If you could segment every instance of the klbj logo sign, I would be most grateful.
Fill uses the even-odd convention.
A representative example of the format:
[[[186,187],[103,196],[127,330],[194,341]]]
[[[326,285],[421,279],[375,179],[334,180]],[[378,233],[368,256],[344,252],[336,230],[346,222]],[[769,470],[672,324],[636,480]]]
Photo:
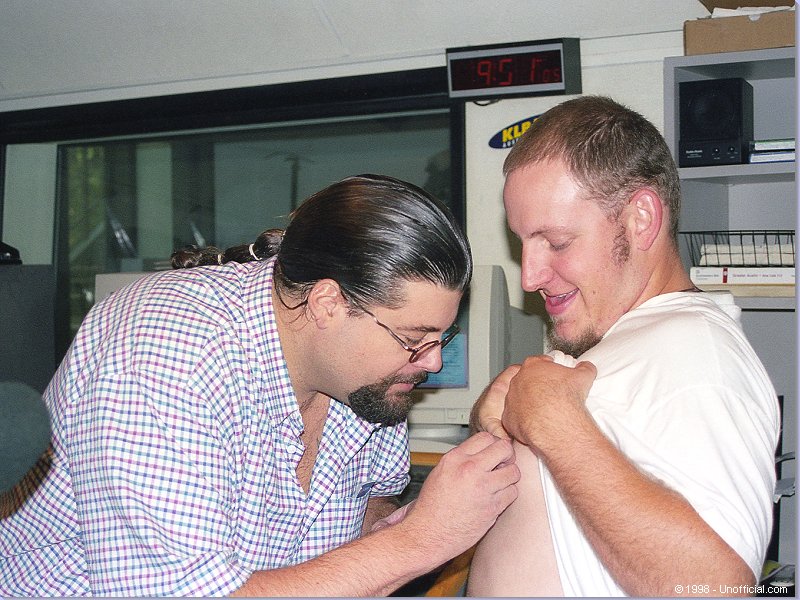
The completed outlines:
[[[518,140],[540,115],[537,115],[521,120],[513,124],[502,129],[490,138],[489,142],[489,146],[496,149],[504,149],[512,147]]]

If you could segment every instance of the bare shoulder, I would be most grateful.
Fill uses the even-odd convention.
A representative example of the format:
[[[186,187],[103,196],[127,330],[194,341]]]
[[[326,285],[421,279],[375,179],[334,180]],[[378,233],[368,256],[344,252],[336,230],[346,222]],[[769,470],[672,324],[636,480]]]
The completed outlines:
[[[499,517],[495,524],[479,543],[471,565],[467,593],[471,596],[487,597],[538,596],[563,596],[559,578],[543,493],[538,459],[528,447],[515,442],[516,461],[522,474],[518,487],[519,497]]]

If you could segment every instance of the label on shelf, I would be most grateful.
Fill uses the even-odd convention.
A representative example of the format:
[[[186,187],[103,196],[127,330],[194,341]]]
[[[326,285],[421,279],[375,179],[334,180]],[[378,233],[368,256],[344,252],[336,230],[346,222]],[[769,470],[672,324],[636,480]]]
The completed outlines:
[[[784,150],[782,151],[771,151],[751,152],[749,156],[749,163],[755,163],[779,162],[790,161],[795,161],[795,150]]]
[[[691,268],[690,275],[692,282],[699,286],[703,284],[760,285],[795,285],[795,267],[700,267],[696,266]]]
[[[794,284],[773,285],[769,284],[761,285],[735,284],[722,284],[705,283],[701,284],[697,284],[698,288],[705,292],[723,291],[731,294],[735,297],[752,299],[762,299],[771,301],[775,299],[784,298],[794,298],[796,288]],[[742,308],[759,309],[794,309],[794,304],[786,305],[758,304],[758,306],[751,304],[741,306]]]

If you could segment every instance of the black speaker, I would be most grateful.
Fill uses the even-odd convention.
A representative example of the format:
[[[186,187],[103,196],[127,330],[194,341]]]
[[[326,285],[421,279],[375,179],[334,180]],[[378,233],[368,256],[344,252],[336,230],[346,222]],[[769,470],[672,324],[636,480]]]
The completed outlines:
[[[679,83],[679,166],[683,167],[725,164],[738,164],[747,162],[749,144],[753,137],[753,90],[751,85],[742,78],[728,78],[683,82]]]

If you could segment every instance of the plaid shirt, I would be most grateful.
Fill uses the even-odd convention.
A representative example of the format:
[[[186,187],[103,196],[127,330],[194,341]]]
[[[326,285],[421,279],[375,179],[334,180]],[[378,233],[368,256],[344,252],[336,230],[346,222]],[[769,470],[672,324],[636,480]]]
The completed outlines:
[[[301,488],[294,471],[303,453],[302,421],[279,344],[271,300],[273,261],[162,272],[143,278],[93,307],[45,394],[54,432],[53,452],[1,503],[0,507],[0,595],[208,596],[228,594],[242,585],[252,572],[300,563],[358,537],[369,497],[399,493],[407,484],[409,466],[405,424],[383,429],[359,419],[344,405],[332,399],[308,495]]]

